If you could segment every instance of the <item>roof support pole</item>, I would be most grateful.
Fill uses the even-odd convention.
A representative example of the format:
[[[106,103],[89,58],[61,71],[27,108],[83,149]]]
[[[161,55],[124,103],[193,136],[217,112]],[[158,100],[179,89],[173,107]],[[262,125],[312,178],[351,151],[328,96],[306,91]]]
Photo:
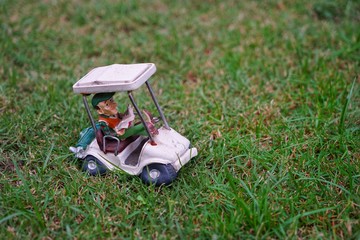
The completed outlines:
[[[141,112],[136,103],[131,91],[128,91],[128,95],[130,99],[130,100],[135,108],[135,109],[139,116],[141,121],[145,128],[147,132],[150,139],[151,143],[155,143],[155,142],[146,123],[143,117]]]
[[[95,133],[96,131],[96,126],[93,118],[90,111],[89,106],[87,101],[86,96],[87,95],[83,94],[83,102],[88,116],[92,126],[94,130]]]
[[[157,109],[164,124],[166,129],[170,130],[170,127],[165,117],[165,115],[164,115],[162,110],[161,109],[160,105],[158,103],[154,93],[148,81],[145,82],[148,89],[152,98],[152,99],[155,104]]]

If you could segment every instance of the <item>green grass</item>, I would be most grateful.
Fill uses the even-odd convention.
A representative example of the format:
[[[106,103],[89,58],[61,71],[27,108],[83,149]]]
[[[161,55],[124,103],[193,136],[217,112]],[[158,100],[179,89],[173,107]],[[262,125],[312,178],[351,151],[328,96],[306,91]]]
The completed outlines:
[[[0,234],[0,239],[104,239],[109,238],[152,239],[358,239],[360,235],[360,143],[359,133],[360,119],[359,77],[360,57],[360,5],[358,1],[325,0],[307,1],[159,1],[17,1],[1,0],[0,5]],[[199,150],[199,155],[181,170],[176,181],[167,187],[145,186],[139,178],[116,172],[100,177],[89,177],[82,173],[68,148],[76,143],[80,131],[89,125],[80,97],[72,92],[72,85],[92,68],[113,63],[132,63],[153,61],[159,68],[152,81],[154,89],[172,127],[188,137]],[[134,94],[141,104],[148,105],[141,91]],[[127,101],[126,97],[118,95],[119,102]]]

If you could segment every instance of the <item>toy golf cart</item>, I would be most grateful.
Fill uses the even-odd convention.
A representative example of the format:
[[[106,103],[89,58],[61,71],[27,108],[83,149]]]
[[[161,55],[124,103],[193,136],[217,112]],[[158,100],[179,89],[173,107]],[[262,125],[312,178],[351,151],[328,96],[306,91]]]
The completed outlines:
[[[171,183],[175,179],[180,168],[197,155],[197,149],[192,147],[189,140],[170,127],[156,99],[148,80],[156,71],[156,66],[152,63],[143,63],[139,64],[116,64],[95,68],[73,85],[73,92],[82,94],[84,105],[92,126],[81,133],[85,135],[88,130],[92,131],[94,138],[88,146],[79,154],[74,147],[69,148],[83,161],[82,169],[92,175],[102,174],[109,170],[113,170],[120,169],[132,175],[138,175],[145,183],[158,185]],[[132,136],[125,139],[120,139],[116,136],[105,133],[94,120],[90,111],[87,99],[90,94],[107,93],[111,92],[127,92],[129,99],[139,118],[146,131],[146,136]],[[160,116],[157,120],[162,122],[161,126],[156,129],[156,134],[151,130],[135,100],[132,92],[140,87],[145,84]]]

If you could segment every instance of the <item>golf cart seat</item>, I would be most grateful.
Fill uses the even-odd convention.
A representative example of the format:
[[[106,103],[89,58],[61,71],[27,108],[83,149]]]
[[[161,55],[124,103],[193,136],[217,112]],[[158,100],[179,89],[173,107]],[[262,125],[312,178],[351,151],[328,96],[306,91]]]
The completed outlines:
[[[113,153],[117,155],[123,151],[128,145],[136,140],[139,136],[131,136],[125,139],[121,140],[118,138],[114,136],[110,135],[105,135],[102,129],[101,128],[96,130],[95,136],[100,149],[106,154],[107,153]]]

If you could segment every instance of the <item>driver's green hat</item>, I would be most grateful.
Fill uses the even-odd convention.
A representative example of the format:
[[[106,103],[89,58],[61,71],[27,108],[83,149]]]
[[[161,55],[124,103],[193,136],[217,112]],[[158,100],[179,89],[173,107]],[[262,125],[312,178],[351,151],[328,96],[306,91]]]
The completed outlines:
[[[93,96],[92,100],[92,104],[95,109],[99,103],[103,101],[109,100],[115,93],[116,92],[110,92],[106,93],[98,93]]]

